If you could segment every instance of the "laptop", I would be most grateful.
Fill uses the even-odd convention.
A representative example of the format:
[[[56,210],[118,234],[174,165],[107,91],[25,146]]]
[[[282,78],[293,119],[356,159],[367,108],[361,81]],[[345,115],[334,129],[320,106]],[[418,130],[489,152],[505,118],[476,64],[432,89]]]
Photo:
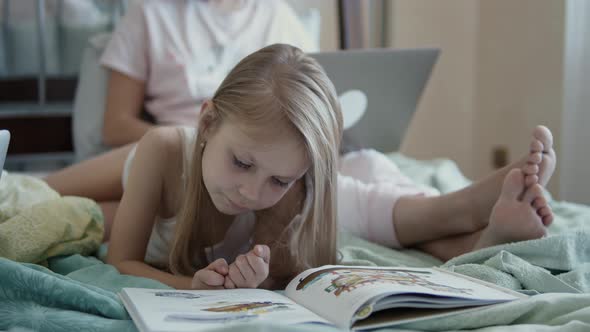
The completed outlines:
[[[320,63],[332,81],[339,95],[344,116],[345,142],[347,138],[359,148],[373,148],[382,152],[391,152],[399,150],[404,135],[416,110],[418,102],[429,78],[434,65],[440,53],[440,49],[424,48],[422,49],[377,49],[351,50],[315,53],[309,54]]]
[[[0,178],[2,174],[2,170],[4,169],[4,165],[7,152],[10,139],[10,135],[9,131],[5,130],[0,130]]]

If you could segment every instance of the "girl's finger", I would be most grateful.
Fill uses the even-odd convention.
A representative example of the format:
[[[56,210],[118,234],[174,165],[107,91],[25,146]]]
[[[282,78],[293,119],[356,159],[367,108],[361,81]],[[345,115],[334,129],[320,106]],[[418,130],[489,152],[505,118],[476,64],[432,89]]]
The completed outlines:
[[[266,245],[261,245],[259,244],[254,247],[253,251],[257,256],[262,258],[266,263],[269,263],[270,261],[270,253],[271,255],[270,248]]]
[[[209,286],[223,286],[225,280],[224,276],[214,271],[204,270],[202,274],[201,272],[200,279],[201,281]]]
[[[236,265],[240,271],[246,282],[245,288],[246,287],[250,287],[254,288],[257,286],[256,279],[256,275],[255,271],[250,265],[249,261],[246,257],[245,255],[240,255],[236,258],[235,263]]]
[[[236,288],[236,286],[234,282],[232,281],[230,277],[225,277],[224,288],[228,289],[232,289]]]
[[[228,271],[228,265],[225,259],[221,258],[219,258],[210,264],[207,268],[209,270],[214,271],[222,275],[227,275]]]
[[[246,257],[250,265],[254,271],[258,280],[261,282],[268,276],[269,266],[269,264],[264,261],[261,257],[255,255],[249,254]]]
[[[246,283],[246,281],[244,277],[241,273],[239,269],[234,262],[229,267],[229,271],[228,275],[231,279],[237,288],[238,287],[245,287]]]
[[[193,277],[191,284],[191,288],[196,289],[221,289],[223,285],[224,280],[223,276],[213,271],[203,269],[198,271],[197,271]]]

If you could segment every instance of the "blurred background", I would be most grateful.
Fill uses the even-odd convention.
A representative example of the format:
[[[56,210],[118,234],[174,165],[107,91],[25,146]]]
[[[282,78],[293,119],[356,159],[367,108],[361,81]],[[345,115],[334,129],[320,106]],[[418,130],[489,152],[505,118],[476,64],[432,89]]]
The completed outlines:
[[[400,48],[439,47],[442,51],[401,148],[403,153],[418,159],[449,158],[456,162],[468,178],[477,179],[497,167],[515,160],[527,152],[532,130],[536,124],[545,124],[553,130],[559,167],[548,187],[555,198],[590,204],[590,180],[585,171],[590,162],[588,147],[590,132],[590,94],[585,92],[590,85],[590,2],[583,0],[335,0],[289,0],[290,5],[295,9],[322,51],[361,48]],[[98,34],[111,31],[132,0],[0,0],[0,128],[11,130],[13,136],[5,169],[18,171],[43,172],[62,167],[76,160],[72,135],[72,111],[83,55],[91,39]]]

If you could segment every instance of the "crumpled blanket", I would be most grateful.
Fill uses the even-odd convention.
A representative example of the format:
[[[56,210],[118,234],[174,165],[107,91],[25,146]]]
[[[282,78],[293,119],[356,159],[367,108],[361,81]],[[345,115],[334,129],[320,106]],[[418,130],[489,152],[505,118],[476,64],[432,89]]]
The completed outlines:
[[[99,206],[92,200],[79,197],[61,197],[40,179],[31,176],[21,175],[15,175],[4,172],[0,181],[0,256],[19,262],[36,263],[44,263],[48,258],[63,255],[81,254],[86,255],[94,253],[101,244],[104,230],[102,213]]]

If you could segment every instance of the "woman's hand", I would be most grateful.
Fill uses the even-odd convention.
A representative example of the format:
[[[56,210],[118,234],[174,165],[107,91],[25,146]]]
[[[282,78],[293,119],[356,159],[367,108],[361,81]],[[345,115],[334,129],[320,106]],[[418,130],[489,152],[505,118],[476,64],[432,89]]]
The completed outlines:
[[[194,275],[192,280],[191,287],[193,289],[223,289],[226,278],[228,274],[229,268],[227,263],[224,258],[219,258],[207,266],[207,267],[197,271]]]
[[[225,279],[224,287],[227,289],[238,288],[257,288],[261,283],[267,279],[269,271],[270,253],[270,248],[265,245],[256,245],[251,251],[244,255],[239,255],[233,263],[229,267],[229,271]]]

